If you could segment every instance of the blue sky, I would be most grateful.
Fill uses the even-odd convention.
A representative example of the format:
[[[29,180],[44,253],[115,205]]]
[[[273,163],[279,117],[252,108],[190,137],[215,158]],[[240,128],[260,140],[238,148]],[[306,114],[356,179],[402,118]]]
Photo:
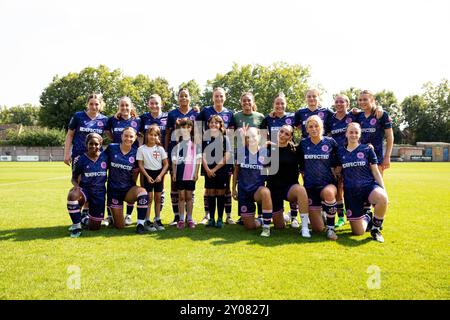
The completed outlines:
[[[311,84],[324,87],[324,105],[330,104],[330,95],[351,86],[374,90],[390,89],[401,99],[408,95],[421,92],[422,85],[428,81],[438,82],[443,78],[450,78],[450,47],[449,43],[450,25],[450,1],[442,0],[414,1],[352,1],[296,1],[292,0],[260,1],[233,0],[223,1],[196,0],[192,1],[170,0],[159,1],[39,0],[0,0],[0,75],[0,105],[15,105],[25,103],[38,103],[40,94],[56,74],[62,76],[70,72],[77,72],[86,67],[104,64],[112,69],[119,68],[127,75],[145,74],[153,78],[159,76],[166,78],[174,88],[182,82],[195,78],[202,86],[217,74],[229,71],[233,62],[269,65],[277,61],[311,66],[312,75]]]

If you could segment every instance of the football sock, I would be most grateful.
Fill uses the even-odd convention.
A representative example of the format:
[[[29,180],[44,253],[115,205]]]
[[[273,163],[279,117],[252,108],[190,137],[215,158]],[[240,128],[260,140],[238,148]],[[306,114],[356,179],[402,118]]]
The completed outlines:
[[[110,207],[108,205],[107,210],[108,217],[112,217],[112,212]]]
[[[373,224],[373,228],[378,228],[379,230],[382,226],[384,219],[382,218],[380,218],[374,215],[372,220]]]
[[[81,210],[81,219],[85,218],[86,217],[89,215],[89,208],[85,208]]]
[[[307,213],[300,213],[301,222],[302,224],[302,228],[308,228],[308,226],[309,214]]]
[[[231,193],[227,193],[229,194],[225,194],[225,211],[228,217],[229,216],[231,215],[232,207],[232,197]]]
[[[291,216],[292,219],[296,218],[298,213],[298,204],[294,202],[290,202]]]
[[[145,191],[145,193],[140,193],[137,198],[137,206],[138,220],[146,221],[145,220],[148,207],[148,195]]]
[[[126,215],[132,215],[133,210],[134,208],[134,203],[127,203]]]
[[[264,227],[266,228],[270,227],[270,225],[272,217],[272,210],[262,210],[263,222]]]
[[[223,220],[223,216],[225,205],[225,196],[221,195],[222,196],[217,196],[217,205],[218,219],[216,220]]]
[[[79,205],[78,201],[67,201],[67,208],[73,224],[79,224],[81,221],[80,205]]]
[[[216,208],[216,196],[208,196],[207,199],[208,206],[209,210],[209,213],[210,219],[214,219]]]
[[[161,193],[161,198],[160,207],[160,211],[162,212],[165,200],[165,194],[164,189]]]
[[[210,196],[204,195],[204,205],[205,217],[207,217],[210,213],[209,209],[210,201]]]
[[[177,191],[175,192],[171,192],[171,196],[172,206],[173,212],[175,217],[179,216],[178,196],[178,192]]]
[[[344,216],[344,206],[343,201],[338,201],[336,206],[337,208],[337,213],[339,218],[343,218]]]
[[[326,214],[326,223],[328,228],[332,228],[334,229],[335,222],[336,208],[336,202],[332,203],[329,203],[323,200],[322,205],[323,210]]]

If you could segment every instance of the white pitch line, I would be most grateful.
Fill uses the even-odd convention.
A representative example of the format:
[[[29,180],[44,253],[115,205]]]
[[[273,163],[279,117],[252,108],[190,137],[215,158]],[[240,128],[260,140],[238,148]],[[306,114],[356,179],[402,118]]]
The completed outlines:
[[[0,187],[6,186],[17,185],[31,183],[47,181],[54,180],[70,179],[71,178],[67,176],[63,176],[61,177],[57,177],[45,179],[35,180],[21,181],[23,182],[8,183],[0,184]]]

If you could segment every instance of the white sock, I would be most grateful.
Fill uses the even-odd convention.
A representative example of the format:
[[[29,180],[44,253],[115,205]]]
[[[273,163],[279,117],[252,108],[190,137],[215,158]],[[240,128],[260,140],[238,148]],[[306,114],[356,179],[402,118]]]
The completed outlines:
[[[73,228],[76,229],[81,229],[81,223],[76,223],[78,224],[73,224]]]
[[[308,228],[309,216],[309,214],[307,213],[301,213],[300,216],[302,224],[302,228]]]
[[[144,225],[145,221],[146,220],[142,220],[138,219],[137,221],[137,225],[138,224]]]

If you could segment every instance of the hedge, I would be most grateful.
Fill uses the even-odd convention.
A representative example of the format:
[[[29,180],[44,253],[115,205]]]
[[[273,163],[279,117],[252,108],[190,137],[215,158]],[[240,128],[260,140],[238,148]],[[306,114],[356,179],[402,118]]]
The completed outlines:
[[[40,146],[44,147],[49,146],[64,146],[66,132],[63,130],[43,128],[24,128],[20,133],[15,130],[11,130],[11,129],[7,131],[7,139],[1,143],[4,145],[29,146]]]

